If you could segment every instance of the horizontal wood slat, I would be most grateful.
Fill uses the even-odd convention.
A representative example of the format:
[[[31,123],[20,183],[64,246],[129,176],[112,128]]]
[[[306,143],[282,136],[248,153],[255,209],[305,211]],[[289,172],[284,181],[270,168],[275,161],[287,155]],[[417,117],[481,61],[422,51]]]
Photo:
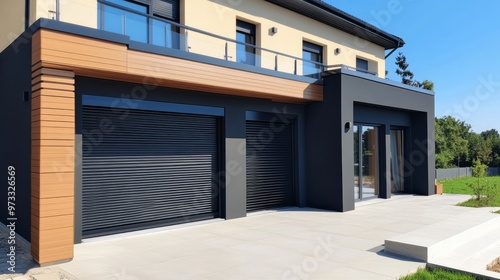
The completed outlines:
[[[74,185],[74,172],[68,172],[66,173],[62,172],[57,173],[45,173],[32,175],[31,179],[33,184],[50,185],[53,187],[45,190],[41,195],[39,191],[32,192],[32,196],[38,198],[64,197],[73,195],[74,191],[66,187],[69,183]]]
[[[66,117],[66,116],[74,118],[75,115],[74,110],[66,110],[47,108],[42,108],[38,109],[33,109],[32,112],[32,117],[36,116],[37,115],[50,115]]]
[[[61,216],[43,217],[36,219],[36,220],[33,225],[33,228],[43,231],[48,230],[50,230],[62,228],[69,228],[73,226],[74,220],[74,216],[72,215],[59,215]]]
[[[70,91],[64,91],[56,90],[44,89],[44,97],[56,97],[62,102],[67,102],[68,100],[72,100],[70,101],[74,102],[74,93]],[[32,98],[35,98],[40,97],[40,90],[36,90],[38,91],[33,91],[32,96]],[[68,99],[63,99],[66,98]]]
[[[64,90],[62,91],[74,91],[74,84],[65,84],[57,83],[45,82],[41,82],[33,85],[32,90],[35,91],[41,89]]]
[[[32,207],[32,214],[38,217],[52,217],[64,215],[73,215],[74,209],[74,199],[71,195],[67,197],[45,198],[39,200],[40,203]],[[43,223],[40,223],[40,229],[43,225]]]

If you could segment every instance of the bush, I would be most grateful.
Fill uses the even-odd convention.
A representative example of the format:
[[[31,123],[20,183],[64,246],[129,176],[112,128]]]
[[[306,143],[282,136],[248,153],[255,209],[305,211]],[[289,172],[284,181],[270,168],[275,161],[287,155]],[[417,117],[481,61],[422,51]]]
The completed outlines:
[[[482,177],[486,177],[487,173],[486,174],[487,167],[488,166],[484,164],[478,159],[477,159],[473,161],[472,169],[473,177],[482,178]]]

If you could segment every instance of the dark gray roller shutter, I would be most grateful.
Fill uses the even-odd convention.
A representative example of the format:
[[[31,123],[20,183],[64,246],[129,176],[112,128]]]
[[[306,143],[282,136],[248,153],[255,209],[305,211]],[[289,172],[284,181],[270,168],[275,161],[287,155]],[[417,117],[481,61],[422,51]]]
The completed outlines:
[[[290,206],[294,204],[294,172],[293,125],[275,124],[272,127],[269,122],[259,121],[247,121],[246,135],[247,137],[247,211],[252,211],[268,209],[277,207]],[[272,129],[270,128],[282,128],[282,130]]]
[[[154,15],[163,17],[174,21],[178,21],[179,19],[179,5],[178,0],[152,0],[153,13]]]
[[[107,234],[111,233],[217,217],[219,210],[219,192],[217,179],[218,163],[217,117],[185,114],[135,110],[113,109],[102,107],[84,106],[82,111],[83,139],[82,225],[84,237]]]

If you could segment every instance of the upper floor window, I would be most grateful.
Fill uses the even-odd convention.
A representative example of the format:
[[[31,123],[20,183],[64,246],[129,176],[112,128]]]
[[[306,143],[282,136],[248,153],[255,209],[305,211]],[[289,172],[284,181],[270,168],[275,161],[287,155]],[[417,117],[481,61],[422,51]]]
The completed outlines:
[[[364,59],[358,58],[356,58],[356,70],[364,73],[368,73],[368,61]]]
[[[179,28],[163,19],[171,21],[178,22],[179,18],[179,0],[101,0],[99,8],[99,27],[100,29],[129,36],[131,40],[163,46],[171,48],[179,48]]]
[[[236,62],[243,63],[252,65],[256,65],[256,60],[255,56],[256,52],[256,48],[248,45],[256,45],[256,26],[252,24],[240,20],[236,20],[236,41],[238,42],[236,48]]]
[[[323,47],[315,44],[303,41],[303,56],[302,54],[303,61],[303,76],[315,78],[320,78],[320,74],[323,69]]]

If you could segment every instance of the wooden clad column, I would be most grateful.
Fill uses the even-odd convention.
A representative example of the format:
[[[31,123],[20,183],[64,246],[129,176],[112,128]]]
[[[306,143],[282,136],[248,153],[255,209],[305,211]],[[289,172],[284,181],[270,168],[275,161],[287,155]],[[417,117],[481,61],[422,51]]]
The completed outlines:
[[[31,174],[32,178],[31,219],[31,253],[35,260],[41,265],[73,259],[74,233],[74,177],[75,119],[74,72],[44,68],[40,68],[33,71],[32,80],[32,153]]]

